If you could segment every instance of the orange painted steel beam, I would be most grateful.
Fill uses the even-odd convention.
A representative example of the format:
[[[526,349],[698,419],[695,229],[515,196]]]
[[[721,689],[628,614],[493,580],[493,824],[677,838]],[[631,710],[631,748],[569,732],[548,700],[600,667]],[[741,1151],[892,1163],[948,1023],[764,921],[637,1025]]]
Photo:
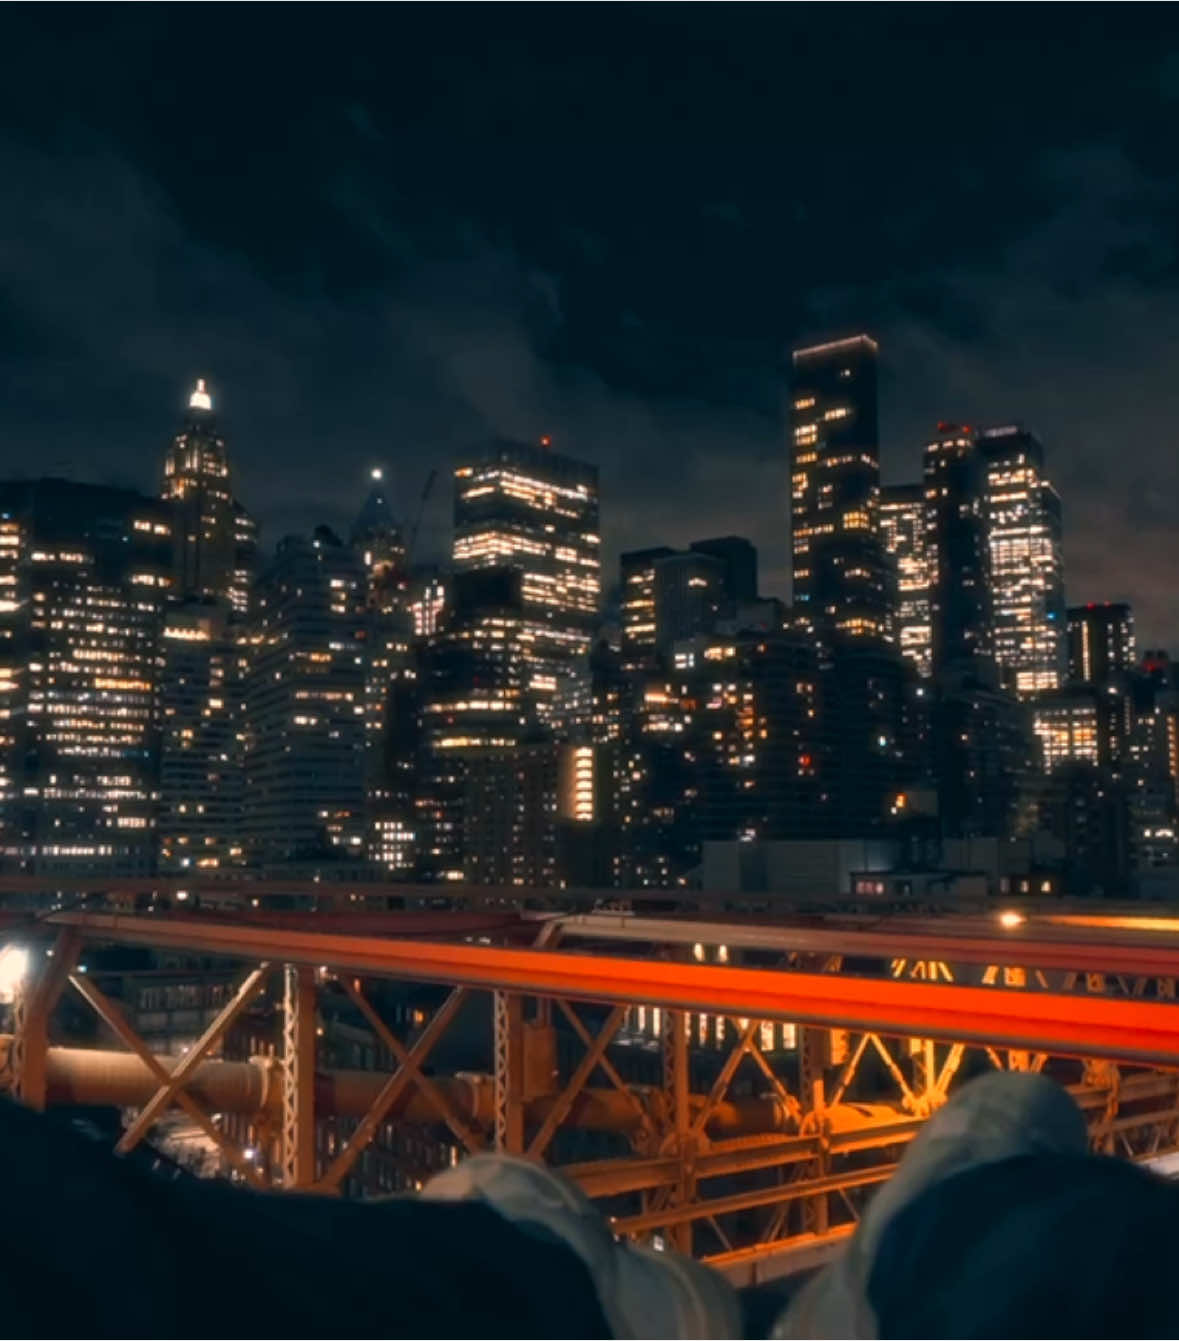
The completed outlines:
[[[1028,968],[1088,971],[1137,976],[1179,977],[1179,936],[1162,937],[1140,933],[1141,939],[1116,937],[1106,930],[1101,936],[1045,935],[1037,925],[987,934],[978,919],[962,919],[961,930],[933,929],[898,916],[885,928],[863,929],[852,927],[662,919],[591,914],[561,919],[564,937],[603,942],[703,944],[784,952],[791,951],[886,959],[895,957],[965,963],[1016,964]]]
[[[722,943],[741,948],[833,954],[885,959],[901,957],[962,963],[1019,965],[1025,968],[1179,978],[1179,934],[1166,918],[1039,916],[1019,927],[1001,932],[989,919],[965,916],[926,920],[903,915],[870,923],[838,918],[758,921],[737,917],[724,921],[679,916],[666,918],[593,914],[561,917],[565,937],[637,943]],[[512,911],[478,913],[464,910],[304,911],[256,909],[247,905],[231,910],[161,912],[137,915],[216,924],[231,916],[235,924],[270,929],[441,939],[483,933],[510,937],[534,935],[537,921]],[[0,926],[16,930],[46,917],[45,911],[0,911]],[[0,878],[0,893],[10,883],[26,883],[28,877]],[[239,891],[244,897],[263,886],[243,885]],[[157,887],[159,882],[132,881],[123,883]],[[414,887],[380,886],[405,892]]]
[[[1179,1068],[1179,1007],[1139,999],[1006,991],[996,989],[579,954],[556,951],[422,941],[401,941],[259,928],[224,923],[102,914],[60,913],[47,919],[50,925],[77,927],[89,940],[192,950],[249,959],[318,964],[354,973],[608,1004],[651,1004],[669,1008],[860,1029],[888,1035],[917,1036]]]

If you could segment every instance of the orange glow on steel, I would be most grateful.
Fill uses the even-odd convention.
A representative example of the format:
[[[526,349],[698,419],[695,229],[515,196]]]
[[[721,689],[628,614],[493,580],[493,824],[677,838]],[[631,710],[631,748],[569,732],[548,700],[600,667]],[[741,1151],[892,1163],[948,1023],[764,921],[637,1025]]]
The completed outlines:
[[[1110,929],[1174,933],[1179,933],[1179,918],[1151,916],[1083,915],[1054,914],[1036,917],[1037,922],[1044,922],[1055,925],[1094,929]]]
[[[47,920],[52,924],[78,927],[92,939],[165,947],[179,947],[255,959],[322,965],[359,973],[612,1004],[652,1004],[673,1008],[864,1029],[880,1033],[976,1042],[1076,1056],[1100,1056],[1179,1067],[1179,1007],[1135,998],[1114,998],[835,976],[709,964],[668,962],[533,949],[386,939],[116,915],[61,913]]]

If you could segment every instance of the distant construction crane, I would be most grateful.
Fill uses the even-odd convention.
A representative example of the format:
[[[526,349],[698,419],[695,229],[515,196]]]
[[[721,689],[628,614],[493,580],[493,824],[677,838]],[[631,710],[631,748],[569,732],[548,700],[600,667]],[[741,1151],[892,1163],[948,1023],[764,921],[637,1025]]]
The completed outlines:
[[[436,468],[431,468],[424,485],[419,501],[417,512],[412,526],[407,537],[406,563],[412,563],[415,555],[418,537],[426,505],[436,482],[437,472]]]

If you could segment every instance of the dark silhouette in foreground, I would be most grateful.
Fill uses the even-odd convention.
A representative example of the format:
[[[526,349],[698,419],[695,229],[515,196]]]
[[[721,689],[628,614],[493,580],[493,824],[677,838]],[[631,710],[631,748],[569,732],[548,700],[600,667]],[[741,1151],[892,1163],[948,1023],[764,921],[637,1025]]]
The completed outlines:
[[[479,1155],[434,1178],[422,1196],[355,1203],[326,1197],[257,1193],[184,1175],[167,1178],[78,1134],[58,1115],[40,1116],[0,1100],[0,1272],[4,1336],[291,1336],[686,1337],[764,1335],[770,1315],[764,1290],[743,1315],[736,1295],[719,1275],[685,1258],[616,1242],[606,1223],[579,1190],[556,1174],[523,1160]],[[926,1125],[836,1261],[804,1283],[784,1281],[774,1335],[786,1337],[1013,1337],[1179,1336],[1179,1309],[1172,1264],[1179,1223],[1179,1191],[1124,1161],[1089,1156],[1082,1116],[1066,1091],[1040,1076],[996,1073],[969,1084]]]

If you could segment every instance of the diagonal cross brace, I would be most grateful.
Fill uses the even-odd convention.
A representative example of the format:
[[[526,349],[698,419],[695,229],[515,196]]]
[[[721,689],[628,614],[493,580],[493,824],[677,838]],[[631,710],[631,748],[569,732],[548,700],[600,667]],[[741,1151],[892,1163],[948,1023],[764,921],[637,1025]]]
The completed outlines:
[[[479,1131],[465,1122],[451,1101],[431,1079],[417,1070],[413,1078],[415,1084],[453,1133],[471,1154],[484,1148],[485,1142]],[[410,1051],[392,1032],[352,979],[343,977],[337,980],[369,1024],[378,1038],[393,1055],[399,1066],[405,1066]]]
[[[231,1024],[262,988],[270,969],[270,963],[263,963],[248,975],[232,999],[209,1026],[191,1050],[172,1072],[124,1133],[115,1148],[116,1153],[127,1154],[143,1138],[157,1119],[175,1100],[178,1093],[210,1050],[221,1038]]]
[[[592,1042],[527,1149],[528,1157],[536,1159],[542,1155],[561,1123],[568,1114],[576,1098],[601,1060],[606,1049],[625,1020],[628,1008],[624,1005],[618,1005],[613,1009],[596,1038]]]
[[[90,979],[73,973],[69,978],[70,984],[120,1040],[141,1059],[162,1087],[166,1087],[172,1077],[128,1022],[116,1003],[105,996]],[[238,1172],[251,1184],[261,1187],[262,1181],[258,1172],[235,1146],[216,1127],[205,1111],[182,1087],[175,1093],[175,1102],[206,1134]]]
[[[603,1053],[599,1059],[599,1066],[614,1087],[631,1103],[644,1129],[649,1135],[653,1134],[653,1124],[647,1110],[621,1076],[607,1055]],[[558,998],[557,1005],[568,1020],[583,1044],[587,1049],[593,1047],[593,1039],[589,1031],[568,1003]]]
[[[467,997],[468,989],[460,987],[453,990],[407,1054],[405,1060],[384,1084],[369,1110],[361,1120],[348,1143],[324,1172],[316,1186],[321,1191],[335,1190],[370,1142],[389,1111],[405,1091],[420,1076],[420,1067]]]

